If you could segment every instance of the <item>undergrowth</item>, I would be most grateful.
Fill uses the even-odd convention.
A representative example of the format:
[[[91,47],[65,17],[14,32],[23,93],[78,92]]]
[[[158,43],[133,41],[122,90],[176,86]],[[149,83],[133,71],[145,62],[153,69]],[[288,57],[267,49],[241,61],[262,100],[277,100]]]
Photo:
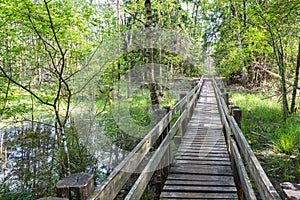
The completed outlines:
[[[243,112],[242,125],[242,130],[251,147],[260,161],[264,169],[276,188],[279,188],[279,183],[286,181],[290,181],[300,183],[300,160],[299,156],[300,136],[300,128],[299,124],[300,120],[300,114],[299,112],[290,117],[286,120],[283,119],[282,108],[281,103],[271,98],[267,98],[259,94],[240,93],[236,94],[233,94],[231,98],[235,105],[240,106]]]

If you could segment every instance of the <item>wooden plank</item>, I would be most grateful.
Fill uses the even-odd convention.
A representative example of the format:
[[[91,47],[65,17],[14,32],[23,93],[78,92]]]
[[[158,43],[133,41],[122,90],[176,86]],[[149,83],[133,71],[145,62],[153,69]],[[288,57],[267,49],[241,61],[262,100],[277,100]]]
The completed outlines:
[[[186,160],[193,160],[198,158],[202,158],[200,159],[205,160],[204,158],[209,157],[208,160],[215,160],[212,158],[216,157],[216,160],[222,160],[218,158],[228,158],[229,160],[229,156],[225,154],[227,153],[224,151],[218,151],[213,152],[205,151],[198,152],[190,151],[186,151],[184,152],[188,154],[182,155],[174,155],[177,157],[175,158],[181,160],[186,158],[182,156],[187,156],[191,157]]]
[[[222,147],[223,146],[211,145],[202,146],[198,146],[188,145],[190,146],[179,147],[178,152],[196,152],[200,154],[201,153],[207,154],[208,153],[214,154],[221,153],[227,153],[227,149]]]
[[[175,173],[180,173],[191,174],[195,174],[212,175],[225,175],[232,176],[232,170],[230,169],[225,169],[227,170],[221,169],[211,169],[213,168],[207,169],[191,169],[179,167],[173,167],[175,168],[171,168],[170,172]]]
[[[234,180],[233,176],[224,176],[218,175],[220,176],[203,175],[199,175],[181,174],[176,174],[170,173],[168,177],[168,180],[192,180],[205,182],[208,181],[222,182],[223,181],[227,182],[232,185],[233,183],[234,185]]]
[[[179,156],[175,158],[177,159],[175,160],[190,160],[199,161],[203,160],[210,161],[230,161],[229,157],[216,157],[204,156],[200,157],[202,156],[197,157],[185,156]]]
[[[213,181],[206,181],[192,180],[167,180],[165,183],[165,185],[179,185],[194,186],[230,186],[235,187],[235,183],[233,182],[228,182],[223,180]]]
[[[220,149],[218,150],[225,150],[225,151],[227,150],[226,145],[226,143],[222,144],[224,145],[220,145],[213,143],[204,144],[190,143],[185,144],[185,143],[183,144],[181,148],[185,148],[189,149],[187,148],[194,149],[203,150],[207,149],[212,150],[216,149],[216,150]]]
[[[190,152],[205,153],[225,153],[225,154],[227,153],[227,149],[223,148],[225,149],[201,149],[201,152],[199,152],[199,148],[191,148],[187,147],[185,148],[180,148],[179,147],[178,152]]]
[[[205,155],[209,156],[222,157],[229,157],[228,153],[226,152],[212,152],[208,151],[206,152],[179,152],[176,154],[174,155],[177,156],[182,156],[186,155],[199,157],[199,156],[201,157]]]
[[[189,142],[181,141],[186,145],[191,145],[201,147],[214,147],[218,148],[219,147],[221,148],[224,147],[222,148],[226,147],[226,143],[225,142],[219,143],[216,141],[211,141],[195,142]]]
[[[193,154],[193,153],[197,153],[202,154],[200,153],[208,154],[206,153],[215,154],[227,154],[228,156],[228,152],[226,148],[219,149],[217,148],[202,148],[200,147],[194,148],[190,146],[185,146],[187,147],[179,147],[177,150],[177,154],[179,155],[184,153],[188,154],[189,152]],[[201,151],[198,150],[202,149],[201,150]]]
[[[195,164],[202,165],[202,164],[206,165],[204,164],[209,165],[225,165],[230,166],[231,164],[231,163],[228,159],[227,161],[223,161],[217,160],[218,161],[213,160],[177,160],[173,163],[177,164],[175,163],[188,164]]]
[[[161,200],[174,199],[212,199],[237,199],[238,197],[236,193],[235,192],[231,193],[207,193],[193,192],[195,193],[187,192],[163,192],[160,197]]]
[[[212,167],[212,165],[208,164],[204,164],[198,165],[200,164],[183,163],[176,163],[171,167],[185,168],[189,168],[191,170],[197,169],[202,170],[207,170],[212,169]],[[231,166],[227,165],[214,165],[214,168],[213,169],[224,170],[231,170]]]
[[[164,192],[171,191],[191,192],[199,192],[201,191],[209,193],[210,192],[216,192],[220,193],[225,192],[237,192],[237,190],[235,186],[203,186],[183,185],[177,186],[179,185],[165,185],[164,190]]]
[[[189,143],[201,143],[199,144],[204,143],[210,143],[208,142],[213,143],[211,142],[218,143],[225,143],[224,135],[220,136],[221,135],[210,135],[206,134],[208,135],[198,136],[200,135],[196,136],[184,136],[186,137],[182,138],[182,142],[185,142],[182,144]]]

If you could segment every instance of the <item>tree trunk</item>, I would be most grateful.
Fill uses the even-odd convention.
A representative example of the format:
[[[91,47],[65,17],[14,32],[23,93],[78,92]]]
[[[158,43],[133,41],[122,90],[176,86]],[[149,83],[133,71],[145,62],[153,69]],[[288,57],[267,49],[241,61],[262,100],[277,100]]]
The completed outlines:
[[[288,119],[287,118],[289,114],[289,109],[287,95],[286,81],[285,72],[285,66],[283,58],[283,53],[278,53],[280,54],[279,57],[279,61],[278,66],[279,64],[279,70],[281,78],[282,95],[283,99],[283,103],[284,119]]]
[[[157,87],[154,86],[158,85],[155,83],[155,78],[153,60],[153,49],[149,47],[151,47],[151,33],[152,17],[152,13],[151,0],[145,0],[144,7],[145,5],[145,11],[146,21],[145,25],[146,37],[147,46],[146,51],[147,63],[150,63],[151,67],[150,78],[151,76],[151,83],[148,84],[148,89],[150,90],[152,106],[152,109],[155,110],[159,108],[159,104],[157,92]]]
[[[255,2],[260,9],[260,14],[261,16],[268,28],[268,30],[271,36],[272,41],[272,45],[273,51],[276,59],[277,65],[278,63],[279,74],[281,77],[281,86],[283,109],[283,116],[286,120],[289,114],[289,109],[287,95],[286,80],[285,71],[284,52],[282,38],[278,29],[272,27],[272,26],[267,20],[263,11],[260,7],[258,3],[259,2]],[[273,31],[275,30],[276,32]]]
[[[292,96],[291,109],[290,108],[291,113],[293,113],[297,110],[295,108],[296,100],[298,85],[299,77],[300,61],[300,39],[299,41],[298,47],[298,51],[297,62],[295,72],[294,83]]]
[[[240,74],[242,81],[242,83],[245,87],[246,81],[247,83],[247,80],[244,68],[246,67],[246,63],[244,59],[243,61],[243,66],[240,72]],[[231,0],[230,1],[232,14],[234,18],[238,21],[239,21],[238,11],[236,9],[235,2],[234,2]],[[236,37],[238,44],[238,48],[241,52],[243,50],[243,46],[241,38],[241,32],[239,28],[237,30]],[[240,59],[242,59],[241,57]]]
[[[117,74],[117,96],[119,99],[120,95],[120,78],[121,80],[120,70],[121,66],[120,61],[118,61],[117,66],[117,71],[118,69]],[[120,28],[121,24],[120,11],[120,0],[117,0],[117,18],[118,34],[120,38],[121,36]],[[118,54],[120,54],[121,48],[119,44],[118,49]]]

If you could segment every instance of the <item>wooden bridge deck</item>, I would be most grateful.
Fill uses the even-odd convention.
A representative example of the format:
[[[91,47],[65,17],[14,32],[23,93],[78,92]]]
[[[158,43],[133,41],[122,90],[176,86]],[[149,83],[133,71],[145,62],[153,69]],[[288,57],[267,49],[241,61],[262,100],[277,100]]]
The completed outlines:
[[[160,200],[167,199],[238,199],[237,190],[235,184],[229,156],[227,149],[221,121],[213,86],[212,81],[208,79],[205,79],[203,85],[199,98],[192,117],[190,121],[186,132],[183,137],[174,161],[172,165],[168,176],[160,196]]]

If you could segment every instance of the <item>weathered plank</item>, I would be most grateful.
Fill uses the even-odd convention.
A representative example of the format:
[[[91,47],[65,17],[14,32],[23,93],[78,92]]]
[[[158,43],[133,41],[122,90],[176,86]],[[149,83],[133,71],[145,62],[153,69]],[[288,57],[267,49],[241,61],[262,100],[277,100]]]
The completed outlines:
[[[182,164],[187,164],[204,165],[213,165],[211,166],[220,165],[231,166],[231,164],[230,160],[224,161],[216,160],[218,161],[212,160],[176,160],[175,163]]]
[[[204,168],[194,169],[190,169],[183,167],[173,167],[175,168],[171,168],[171,173],[177,173],[194,174],[212,175],[225,175],[232,176],[232,170],[230,169],[223,169],[209,168],[211,169]]]
[[[237,199],[238,197],[236,192],[228,193],[216,193],[198,192],[165,192],[161,194],[160,198],[161,200],[174,199],[184,199],[188,200],[193,199],[223,199],[221,200],[228,199]]]
[[[235,183],[233,182],[228,182],[223,180],[213,181],[204,181],[206,182],[199,180],[193,180],[195,181],[189,180],[167,180],[165,183],[165,185],[179,185],[194,186],[230,186],[235,187]]]
[[[201,181],[205,183],[206,182],[214,181],[216,182],[220,182],[224,181],[229,183],[230,185],[234,184],[234,180],[233,176],[225,176],[219,175],[221,176],[202,175],[198,175],[182,174],[176,174],[171,173],[168,177],[168,180],[186,180]]]
[[[192,192],[199,192],[201,191],[209,193],[210,192],[235,192],[237,191],[235,186],[215,186],[217,185],[210,186],[204,185],[206,186],[202,186],[186,185],[165,185],[164,190],[165,191],[174,191],[187,192],[185,191]]]
[[[203,152],[198,152],[192,151],[194,152],[179,152],[175,155],[178,156],[188,156],[201,157],[206,156],[210,155],[208,156],[223,157],[229,157],[227,153],[226,155],[226,152],[209,152],[211,151]]]

